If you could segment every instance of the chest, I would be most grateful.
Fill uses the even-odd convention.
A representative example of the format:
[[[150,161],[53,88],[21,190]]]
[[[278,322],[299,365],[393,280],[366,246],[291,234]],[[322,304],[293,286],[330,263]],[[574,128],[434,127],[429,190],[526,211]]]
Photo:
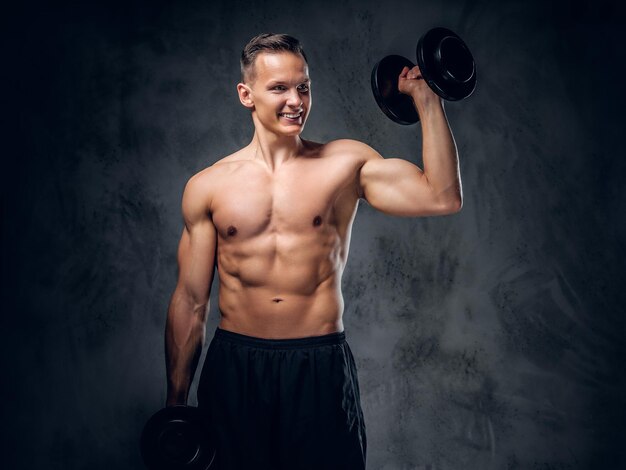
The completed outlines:
[[[267,231],[273,231],[282,233],[315,231],[330,224],[338,224],[337,216],[341,211],[342,194],[352,190],[355,176],[345,169],[337,168],[333,171],[323,165],[309,165],[296,166],[271,174],[254,167],[235,172],[222,180],[218,191],[214,194],[212,208],[213,221],[220,235],[225,238],[236,237],[240,239],[252,237]]]

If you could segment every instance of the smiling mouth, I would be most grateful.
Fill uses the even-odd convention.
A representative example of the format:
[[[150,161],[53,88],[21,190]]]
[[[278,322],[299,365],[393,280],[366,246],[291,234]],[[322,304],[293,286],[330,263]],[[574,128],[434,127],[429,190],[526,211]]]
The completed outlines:
[[[300,112],[298,113],[279,113],[279,116],[284,117],[290,119],[297,119],[304,113]]]

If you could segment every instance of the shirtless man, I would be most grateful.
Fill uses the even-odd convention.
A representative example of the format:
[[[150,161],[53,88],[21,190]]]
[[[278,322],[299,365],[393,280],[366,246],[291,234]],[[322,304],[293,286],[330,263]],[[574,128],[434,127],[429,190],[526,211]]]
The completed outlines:
[[[252,39],[241,54],[242,82],[236,86],[241,104],[250,110],[256,132],[247,146],[194,175],[186,185],[182,200],[184,226],[178,250],[179,278],[169,306],[166,325],[167,405],[185,404],[203,346],[210,293],[215,266],[220,279],[219,298],[220,322],[207,352],[198,387],[198,407],[208,413],[217,448],[217,469],[269,469],[365,469],[366,437],[355,362],[345,338],[341,281],[348,256],[351,228],[360,198],[386,214],[408,217],[443,215],[459,211],[463,202],[457,152],[441,100],[421,78],[419,68],[404,69],[398,79],[399,90],[413,98],[421,119],[424,171],[406,159],[384,158],[369,146],[356,140],[342,139],[323,144],[300,138],[312,104],[311,84],[306,57],[297,39],[286,35],[262,34]]]

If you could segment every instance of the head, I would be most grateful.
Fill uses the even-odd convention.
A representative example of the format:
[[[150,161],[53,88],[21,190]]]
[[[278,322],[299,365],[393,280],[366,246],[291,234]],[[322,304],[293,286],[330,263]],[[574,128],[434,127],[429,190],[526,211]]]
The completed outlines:
[[[264,33],[252,38],[241,52],[241,82],[237,86],[239,97],[242,104],[251,110],[256,126],[260,125],[276,133],[291,135],[301,134],[311,106],[310,81],[306,56],[300,43],[297,39],[285,34]],[[291,115],[300,114],[297,118],[291,119],[284,114]]]

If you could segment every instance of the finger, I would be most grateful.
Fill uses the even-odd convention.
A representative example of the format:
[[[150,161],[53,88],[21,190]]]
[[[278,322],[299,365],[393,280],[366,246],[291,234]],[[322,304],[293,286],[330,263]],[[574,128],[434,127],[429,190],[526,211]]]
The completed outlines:
[[[400,76],[400,78],[406,78],[406,77],[410,70],[406,65],[402,70]]]
[[[407,78],[414,79],[418,79],[422,78],[421,69],[420,71],[419,66],[415,65],[409,72],[408,71]]]

